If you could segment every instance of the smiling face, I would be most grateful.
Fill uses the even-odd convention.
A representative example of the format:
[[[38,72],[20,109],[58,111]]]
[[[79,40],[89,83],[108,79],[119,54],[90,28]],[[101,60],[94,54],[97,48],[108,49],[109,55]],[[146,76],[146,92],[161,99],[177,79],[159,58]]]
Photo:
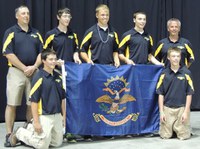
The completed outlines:
[[[71,14],[67,13],[64,12],[60,17],[58,15],[57,18],[59,21],[59,25],[61,25],[67,27],[68,27],[69,24],[72,17],[71,18]]]
[[[98,8],[100,9],[96,12],[96,16],[98,23],[98,25],[102,27],[106,27],[108,25],[109,17],[109,10],[105,8]]]
[[[48,72],[52,72],[56,65],[57,59],[57,58],[56,54],[51,54],[47,55],[47,56],[45,60],[43,59],[42,61],[44,65],[44,70],[46,70]]]
[[[135,24],[135,28],[139,30],[143,30],[146,24],[146,15],[141,13],[137,13],[139,14],[136,14],[133,20]]]
[[[28,25],[30,20],[30,16],[29,9],[26,7],[19,7],[16,13],[16,19],[18,20],[18,24],[23,25]]]
[[[180,26],[178,22],[176,21],[171,21],[170,23],[169,21],[168,27],[168,31],[170,36],[178,36],[180,31]]]
[[[181,52],[178,48],[178,50],[174,49],[176,50],[170,49],[169,49],[168,53],[168,57],[167,57],[170,62],[172,67],[179,67],[180,65],[181,56]]]

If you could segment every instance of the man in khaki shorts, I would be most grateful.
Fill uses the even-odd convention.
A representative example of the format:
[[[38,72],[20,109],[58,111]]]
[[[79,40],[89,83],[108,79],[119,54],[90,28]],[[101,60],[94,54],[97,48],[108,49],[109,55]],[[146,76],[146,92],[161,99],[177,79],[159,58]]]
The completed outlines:
[[[181,51],[180,49],[175,47],[176,48],[169,48],[168,51],[168,59],[170,62],[170,67],[168,67],[164,70],[163,71],[160,77],[159,81],[157,85],[157,93],[159,94],[159,98],[160,124],[160,128],[159,133],[161,138],[166,139],[171,138],[173,134],[174,131],[180,140],[184,140],[190,138],[191,134],[190,129],[190,107],[192,99],[192,94],[194,93],[194,89],[192,80],[191,73],[187,68],[186,66],[182,66],[180,65],[181,55]]]
[[[37,30],[29,26],[30,15],[27,6],[21,6],[15,9],[15,13],[17,21],[17,24],[13,26],[6,30],[4,35],[3,42],[3,47],[2,51],[3,55],[7,58],[9,67],[7,77],[7,104],[5,112],[6,132],[7,130],[6,140],[4,144],[5,147],[10,147],[11,145],[9,139],[11,133],[13,129],[16,116],[16,107],[21,105],[22,101],[23,94],[25,93],[26,97],[27,110],[26,117],[28,122],[32,118],[29,99],[28,97],[30,92],[31,86],[31,80],[34,73],[40,64],[41,63],[40,56],[39,56],[42,49],[42,40],[41,36]]]

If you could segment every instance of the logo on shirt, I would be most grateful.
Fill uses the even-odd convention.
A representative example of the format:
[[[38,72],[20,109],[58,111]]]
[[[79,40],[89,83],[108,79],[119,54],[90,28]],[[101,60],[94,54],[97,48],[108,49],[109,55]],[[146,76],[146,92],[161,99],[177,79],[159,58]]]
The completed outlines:
[[[60,83],[62,81],[59,79],[55,79],[56,82]]]
[[[184,49],[184,46],[177,46],[177,48],[182,49]]]
[[[144,37],[145,40],[149,41],[150,39],[148,37]]]
[[[186,78],[184,77],[178,76],[180,77],[176,77],[180,80],[184,80]]]
[[[37,38],[38,36],[34,34],[29,35],[34,38]]]
[[[69,35],[68,38],[73,39],[74,37],[75,36]]]
[[[125,111],[127,108],[127,107],[123,105],[129,102],[133,102],[137,100],[130,94],[124,94],[121,98],[121,93],[130,91],[130,88],[128,88],[129,83],[125,81],[127,80],[122,76],[121,78],[118,76],[115,77],[111,77],[111,79],[107,79],[107,82],[104,83],[105,87],[103,90],[104,91],[109,93],[102,96],[100,96],[96,101],[98,104],[99,102],[99,107],[103,113],[104,112],[110,115],[117,115]],[[112,126],[117,126],[122,125],[129,121],[129,120],[136,121],[137,121],[139,114],[140,113],[133,113],[127,114],[125,118],[116,122],[117,121],[112,121],[108,119],[103,115],[101,114],[97,114],[93,113],[93,116],[96,122],[100,122],[101,120],[105,123]]]
[[[109,35],[112,39],[114,36],[113,34],[109,33]]]

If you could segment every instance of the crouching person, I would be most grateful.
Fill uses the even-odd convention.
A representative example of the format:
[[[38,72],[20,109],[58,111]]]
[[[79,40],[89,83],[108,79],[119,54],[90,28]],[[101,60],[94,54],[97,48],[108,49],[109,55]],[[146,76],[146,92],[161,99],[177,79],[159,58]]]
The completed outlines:
[[[159,98],[160,124],[160,128],[159,133],[161,138],[166,139],[171,138],[173,134],[174,131],[180,140],[184,140],[190,138],[191,134],[190,129],[190,107],[192,99],[192,94],[194,93],[194,89],[192,80],[191,73],[185,66],[181,66],[180,64],[181,56],[181,50],[177,48],[170,48],[168,51],[168,59],[170,62],[170,67],[168,67],[164,70],[163,71],[160,77],[159,81],[157,85],[157,93],[159,94]]]
[[[32,124],[28,124],[27,127],[20,127],[12,134],[10,139],[12,146],[15,146],[19,141],[23,142],[27,145],[31,146],[38,149],[46,149],[50,146],[58,147],[62,144],[63,140],[63,128],[65,125],[66,116],[65,97],[65,91],[62,84],[62,79],[60,75],[56,72],[54,70],[57,61],[56,54],[53,50],[49,49],[45,49],[41,54],[41,58],[43,63],[43,68],[35,75],[32,83],[32,87],[30,95],[31,107],[33,116],[33,120]]]

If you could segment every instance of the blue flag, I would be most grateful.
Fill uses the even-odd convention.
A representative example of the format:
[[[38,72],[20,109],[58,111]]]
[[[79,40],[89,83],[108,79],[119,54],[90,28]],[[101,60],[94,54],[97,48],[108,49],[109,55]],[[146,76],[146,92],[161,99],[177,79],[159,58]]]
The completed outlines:
[[[66,81],[67,109],[67,131],[73,134],[102,136],[111,135],[140,134],[158,131],[159,125],[159,117],[157,97],[155,90],[158,79],[162,70],[162,66],[148,65],[123,65],[116,69],[114,66],[95,64],[96,65],[86,64],[81,64],[81,65],[69,62],[65,65],[67,73]]]

